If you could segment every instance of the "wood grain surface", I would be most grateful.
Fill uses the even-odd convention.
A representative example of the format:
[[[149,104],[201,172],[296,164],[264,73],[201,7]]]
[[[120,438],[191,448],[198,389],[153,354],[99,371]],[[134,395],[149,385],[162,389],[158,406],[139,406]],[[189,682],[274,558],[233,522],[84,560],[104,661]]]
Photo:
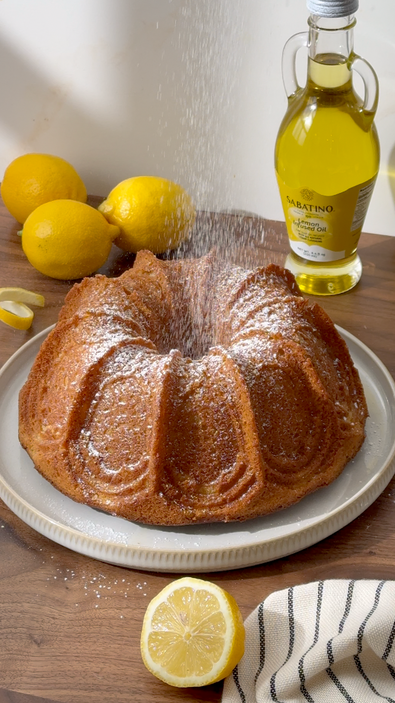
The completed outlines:
[[[99,562],[64,548],[37,533],[18,518],[0,500],[0,703],[48,703],[53,700],[68,703],[155,703],[220,701],[222,683],[199,689],[174,689],[158,681],[146,671],[140,659],[139,642],[142,620],[148,601],[176,575],[130,570]],[[338,533],[299,553],[268,564],[239,570],[201,575],[224,587],[234,595],[245,618],[271,591],[326,578],[395,578],[395,483],[394,479],[369,509]],[[395,377],[395,238],[363,233],[360,248],[363,270],[362,280],[354,290],[342,295],[318,300],[335,322],[348,330],[371,348]],[[4,363],[28,339],[55,322],[66,293],[73,284],[44,277],[30,266],[21,249],[19,226],[0,204],[0,286],[21,286],[42,293],[47,301],[45,307],[36,311],[32,328],[28,332],[15,331],[0,322],[0,364]],[[194,250],[202,253],[213,245],[231,248],[235,259],[257,265],[271,262],[284,263],[287,241],[284,225],[236,213],[224,215],[200,214],[190,243],[183,253]],[[114,277],[133,264],[133,258],[114,247],[109,260],[101,272]]]

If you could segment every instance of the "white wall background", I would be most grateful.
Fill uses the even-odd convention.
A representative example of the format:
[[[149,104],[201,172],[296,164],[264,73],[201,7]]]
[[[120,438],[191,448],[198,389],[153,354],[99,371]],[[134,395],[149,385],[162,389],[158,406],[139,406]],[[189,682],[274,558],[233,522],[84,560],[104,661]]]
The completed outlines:
[[[35,151],[57,154],[69,160],[79,172],[91,193],[105,196],[118,181],[134,175],[159,175],[181,182],[202,209],[240,209],[272,219],[284,219],[273,168],[273,150],[278,127],[287,106],[281,78],[281,54],[284,43],[292,33],[306,30],[307,13],[305,0],[33,0],[2,0],[0,7],[0,178],[10,160],[24,152]],[[355,51],[372,63],[380,79],[380,102],[376,121],[382,148],[380,173],[363,230],[395,236],[395,0],[360,0],[355,37]]]

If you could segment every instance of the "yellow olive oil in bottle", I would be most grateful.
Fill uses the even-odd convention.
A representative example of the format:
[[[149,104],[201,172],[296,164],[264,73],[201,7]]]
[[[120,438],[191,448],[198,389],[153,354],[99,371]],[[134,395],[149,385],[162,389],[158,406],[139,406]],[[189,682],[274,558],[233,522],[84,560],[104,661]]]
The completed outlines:
[[[301,290],[314,295],[333,295],[349,290],[360,280],[363,266],[357,253],[357,246],[379,168],[379,143],[374,121],[378,99],[378,82],[375,72],[367,62],[353,52],[353,30],[356,23],[354,14],[358,7],[358,0],[307,0],[309,32],[292,36],[284,47],[282,68],[285,89],[288,96],[288,109],[280,126],[275,147],[275,167],[291,249],[284,265],[293,272]],[[301,47],[308,47],[308,72],[305,88],[298,85],[295,66],[297,53]],[[354,70],[362,77],[364,97],[360,98],[353,86],[352,75]]]

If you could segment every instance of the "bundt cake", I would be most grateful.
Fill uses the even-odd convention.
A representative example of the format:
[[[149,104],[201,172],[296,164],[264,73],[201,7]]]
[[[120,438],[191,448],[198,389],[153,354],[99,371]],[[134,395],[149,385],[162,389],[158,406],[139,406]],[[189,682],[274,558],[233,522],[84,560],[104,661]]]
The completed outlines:
[[[303,298],[291,273],[274,265],[249,271],[220,261],[214,251],[200,259],[163,261],[148,252],[138,253],[133,268],[114,280],[100,275],[76,283],[67,296],[57,324],[44,341],[20,395],[19,437],[38,471],[60,491],[75,500],[129,520],[158,525],[178,525],[202,522],[246,520],[290,506],[311,492],[332,482],[363,445],[367,408],[362,386],[344,341],[322,308]]]

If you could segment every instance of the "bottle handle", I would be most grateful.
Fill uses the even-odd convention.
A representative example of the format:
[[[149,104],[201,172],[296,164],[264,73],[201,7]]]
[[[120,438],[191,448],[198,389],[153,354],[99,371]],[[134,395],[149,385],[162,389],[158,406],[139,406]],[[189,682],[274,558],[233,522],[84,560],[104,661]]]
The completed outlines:
[[[308,46],[309,36],[308,32],[304,32],[293,35],[289,38],[284,47],[282,57],[282,74],[285,91],[289,99],[291,97],[301,89],[298,83],[296,73],[296,55],[300,48]]]
[[[354,70],[361,76],[364,86],[365,92],[363,105],[363,109],[368,112],[375,113],[378,105],[379,89],[379,85],[377,76],[373,68],[366,60],[355,54],[352,54],[350,58],[350,63],[349,65],[350,69]]]

